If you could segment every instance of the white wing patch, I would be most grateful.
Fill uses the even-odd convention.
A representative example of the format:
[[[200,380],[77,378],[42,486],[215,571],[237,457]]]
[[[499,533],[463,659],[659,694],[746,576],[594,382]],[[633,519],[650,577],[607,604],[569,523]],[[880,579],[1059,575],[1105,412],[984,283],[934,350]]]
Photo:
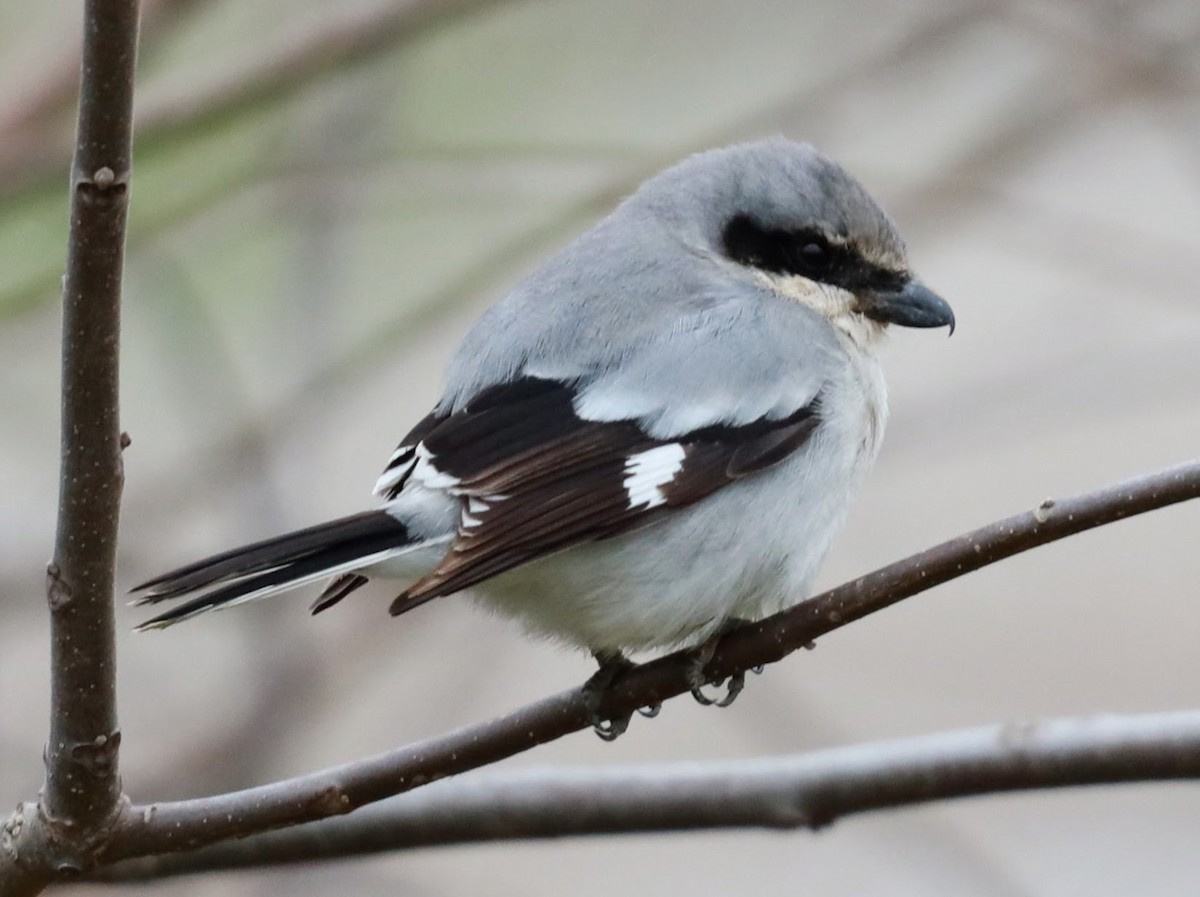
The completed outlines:
[[[625,476],[623,484],[628,496],[628,507],[632,509],[643,506],[648,509],[663,505],[667,501],[661,487],[671,482],[682,467],[685,454],[683,447],[676,442],[654,448],[630,456],[625,463]]]
[[[373,489],[373,494],[377,496],[386,496],[395,485],[409,473],[412,465],[402,464],[384,472],[377,481]]]
[[[411,454],[414,459],[410,464],[401,463],[385,471],[375,484],[373,493],[378,496],[384,496],[411,472],[413,482],[431,490],[452,490],[459,485],[459,479],[437,469],[432,453],[421,442],[414,446],[403,447],[393,454],[391,463],[401,460],[405,454]]]
[[[390,457],[388,463],[389,467],[407,459],[412,454],[414,450],[412,445],[400,445]]]
[[[415,449],[416,461],[412,476],[415,481],[429,489],[441,489],[450,490],[459,485],[459,479],[443,472],[439,471],[435,465],[433,455],[421,442]]]

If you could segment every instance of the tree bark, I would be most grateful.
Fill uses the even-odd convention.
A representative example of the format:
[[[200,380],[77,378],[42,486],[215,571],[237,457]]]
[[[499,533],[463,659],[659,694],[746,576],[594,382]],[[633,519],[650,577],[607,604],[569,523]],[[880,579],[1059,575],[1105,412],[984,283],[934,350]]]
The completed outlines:
[[[23,804],[5,825],[0,848],[0,894],[36,893],[52,878],[72,878],[94,865],[96,844],[120,812],[121,790],[117,761],[120,738],[116,712],[113,589],[118,519],[123,480],[118,387],[119,314],[131,161],[132,105],[138,17],[137,0],[86,0],[77,140],[71,175],[70,226],[63,300],[61,467],[56,542],[46,579],[51,631],[51,734],[45,751],[46,778],[40,802]]]

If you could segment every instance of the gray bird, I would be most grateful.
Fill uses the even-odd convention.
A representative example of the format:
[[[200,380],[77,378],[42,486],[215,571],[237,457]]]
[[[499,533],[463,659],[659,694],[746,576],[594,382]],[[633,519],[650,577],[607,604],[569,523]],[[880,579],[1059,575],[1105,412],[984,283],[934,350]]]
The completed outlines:
[[[486,605],[518,619],[531,632],[590,650],[611,675],[628,652],[711,643],[732,621],[760,618],[803,600],[879,448],[887,416],[886,389],[876,351],[888,324],[915,327],[955,326],[951,308],[913,275],[896,225],[852,176],[809,146],[775,138],[697,154],[649,179],[612,213],[526,278],[472,326],[449,366],[444,393],[431,412],[404,437],[376,486],[382,507],[225,552],[138,585],[140,605],[195,595],[137,628],[155,628],[334,576],[311,609],[320,613],[374,577],[396,578],[407,585],[391,606],[393,616],[468,588]]]

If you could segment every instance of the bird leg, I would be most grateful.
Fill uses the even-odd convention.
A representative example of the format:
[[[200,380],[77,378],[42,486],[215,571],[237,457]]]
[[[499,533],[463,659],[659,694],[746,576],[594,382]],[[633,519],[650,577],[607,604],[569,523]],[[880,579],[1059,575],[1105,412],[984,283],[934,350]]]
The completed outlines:
[[[622,675],[635,667],[635,664],[618,651],[608,652],[601,651],[593,654],[599,665],[599,669],[583,684],[582,688],[589,710],[590,720],[593,730],[602,740],[613,741],[625,732],[632,717],[632,712],[619,717],[607,719],[600,715],[600,704],[614,682]]]
[[[687,678],[693,698],[702,705],[707,706],[727,707],[733,703],[744,688],[745,682],[745,671],[738,671],[729,677],[726,684],[726,694],[718,699],[710,698],[703,693],[703,687],[711,682],[704,676],[704,669],[715,655],[716,649],[722,637],[731,630],[747,621],[731,618],[725,622],[717,632],[700,645],[695,648],[690,659]]]

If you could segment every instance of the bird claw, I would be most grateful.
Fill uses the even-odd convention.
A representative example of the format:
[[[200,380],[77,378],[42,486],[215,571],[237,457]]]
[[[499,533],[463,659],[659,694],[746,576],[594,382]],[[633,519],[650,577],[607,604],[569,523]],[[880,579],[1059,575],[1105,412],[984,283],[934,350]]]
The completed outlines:
[[[745,671],[738,671],[725,680],[726,693],[718,698],[711,698],[704,694],[703,689],[708,684],[721,685],[721,680],[710,682],[704,676],[704,670],[715,654],[717,646],[724,632],[720,632],[696,648],[693,654],[688,672],[688,682],[692,696],[700,704],[704,706],[729,707],[735,700],[745,687]],[[726,627],[726,630],[742,621],[730,620]],[[761,668],[755,667],[754,672],[760,672]]]
[[[745,687],[745,674],[742,670],[730,676],[725,686],[727,690],[725,696],[717,702],[716,706],[721,708],[730,706],[737,698]]]
[[[620,654],[613,655],[595,655],[600,667],[583,685],[582,689],[589,712],[589,717],[593,731],[604,741],[613,742],[626,731],[632,718],[632,712],[612,718],[606,718],[600,715],[600,705],[604,696],[617,678],[636,665]]]
[[[594,715],[592,721],[592,729],[601,740],[608,742],[614,741],[626,731],[633,715],[628,714],[623,716],[605,720]]]
[[[721,708],[728,707],[733,703],[743,690],[745,685],[745,672],[738,672],[729,677],[726,681],[726,692],[721,698],[710,698],[702,692],[703,686],[708,683],[693,684],[690,691],[694,699],[703,706],[715,706]]]
[[[657,701],[656,703],[639,708],[637,712],[645,718],[651,719],[657,717],[660,713],[663,705]]]

